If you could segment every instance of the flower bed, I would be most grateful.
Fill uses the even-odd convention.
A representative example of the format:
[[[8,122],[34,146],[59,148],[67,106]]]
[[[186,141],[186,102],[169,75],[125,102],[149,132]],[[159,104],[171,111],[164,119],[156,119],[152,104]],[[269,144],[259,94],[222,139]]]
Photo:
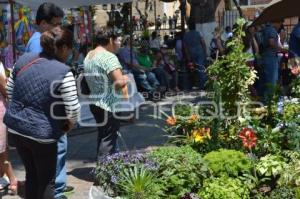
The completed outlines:
[[[285,99],[279,103],[274,94],[265,107],[256,107],[249,95],[249,90],[255,79],[255,72],[245,64],[247,57],[243,52],[241,41],[244,35],[242,31],[243,21],[238,21],[240,26],[235,33],[236,38],[227,45],[232,49],[227,56],[210,66],[208,70],[211,88],[215,93],[212,101],[216,106],[218,114],[212,115],[212,107],[181,105],[176,106],[174,114],[166,119],[166,129],[170,134],[170,145],[142,153],[121,153],[106,157],[99,162],[96,172],[98,182],[108,195],[131,199],[251,199],[300,199],[300,104],[295,100]],[[295,92],[296,98],[300,96]],[[234,115],[235,111],[240,114]],[[299,88],[297,83],[295,88]]]

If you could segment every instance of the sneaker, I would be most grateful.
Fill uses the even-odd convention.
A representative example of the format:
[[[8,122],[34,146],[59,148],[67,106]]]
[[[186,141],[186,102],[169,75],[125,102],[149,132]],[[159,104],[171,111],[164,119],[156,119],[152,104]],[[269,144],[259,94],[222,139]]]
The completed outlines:
[[[8,177],[7,176],[3,176],[5,177],[0,178],[0,190],[4,190],[4,189],[8,188],[9,184],[10,184],[9,181]]]
[[[74,187],[70,186],[66,186],[63,190],[63,194],[69,194],[74,192]]]

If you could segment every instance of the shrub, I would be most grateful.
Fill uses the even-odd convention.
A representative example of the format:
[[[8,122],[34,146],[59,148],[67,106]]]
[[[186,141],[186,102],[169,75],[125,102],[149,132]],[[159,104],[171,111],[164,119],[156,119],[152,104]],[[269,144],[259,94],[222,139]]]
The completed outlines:
[[[203,189],[200,190],[198,194],[201,198],[206,199],[246,199],[250,198],[250,192],[243,184],[239,179],[235,178],[231,178],[225,175],[224,176],[217,178],[211,178],[207,180],[204,181]]]
[[[230,176],[237,176],[243,173],[250,173],[251,169],[251,162],[245,154],[239,151],[231,150],[221,149],[217,151],[213,151],[205,155],[204,158],[208,163],[209,167],[212,171],[214,176],[220,176],[224,174],[226,174]]]
[[[152,191],[153,191],[155,175],[151,172],[143,167],[144,166],[136,165],[132,168],[127,169],[122,172],[120,177],[120,181],[118,185],[122,191],[122,196],[126,198],[133,199],[148,199],[152,198],[153,194]]]
[[[282,157],[277,155],[271,155],[270,154],[260,158],[260,161],[256,164],[256,169],[261,176],[274,177],[276,177],[281,174],[284,169],[285,169],[287,165]]]
[[[153,171],[157,171],[157,164],[146,157],[145,154],[137,152],[136,153],[124,152],[122,153],[118,153],[110,155],[104,157],[99,161],[95,171],[97,183],[110,195],[115,196],[121,193],[120,187],[118,185],[120,182],[120,176],[124,171],[132,168],[136,165],[143,165],[146,170]]]
[[[177,199],[183,196],[187,193],[190,193],[199,190],[205,177],[208,177],[208,169],[207,165],[203,159],[202,159],[201,155],[188,146],[182,147],[167,147],[158,149],[154,151],[149,154],[151,159],[155,160],[159,164],[158,175],[158,180],[156,183],[160,188],[161,192],[160,197],[163,198],[173,199]]]
[[[279,179],[278,183],[282,186],[295,186],[299,187],[300,185],[300,160],[297,161],[289,163],[289,165],[282,170],[280,179]]]
[[[274,189],[271,193],[271,195],[267,198],[270,199],[294,199],[296,198],[296,194],[294,189],[286,187],[282,187],[280,188]]]

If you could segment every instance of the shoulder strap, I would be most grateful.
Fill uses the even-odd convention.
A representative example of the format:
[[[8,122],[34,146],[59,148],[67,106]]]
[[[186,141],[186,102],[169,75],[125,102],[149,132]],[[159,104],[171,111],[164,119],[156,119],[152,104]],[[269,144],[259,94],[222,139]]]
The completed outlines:
[[[38,61],[44,58],[37,58],[35,59],[29,63],[24,66],[22,66],[20,70],[16,73],[16,76],[18,76],[23,72],[25,71]]]

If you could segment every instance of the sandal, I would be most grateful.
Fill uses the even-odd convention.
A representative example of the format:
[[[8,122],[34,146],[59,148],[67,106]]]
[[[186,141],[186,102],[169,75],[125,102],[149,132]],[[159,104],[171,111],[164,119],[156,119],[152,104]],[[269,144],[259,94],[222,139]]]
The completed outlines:
[[[14,196],[18,194],[18,183],[17,179],[14,183],[10,183],[9,187],[8,185],[8,190],[9,194]]]

